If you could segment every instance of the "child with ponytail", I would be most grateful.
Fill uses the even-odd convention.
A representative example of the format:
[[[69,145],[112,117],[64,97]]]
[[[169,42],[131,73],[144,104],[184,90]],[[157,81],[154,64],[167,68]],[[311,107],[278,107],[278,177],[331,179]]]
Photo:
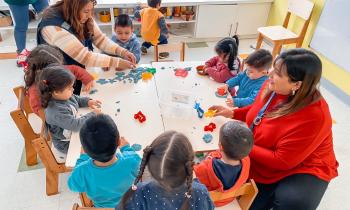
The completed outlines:
[[[207,74],[217,82],[224,83],[231,78],[236,76],[239,72],[240,66],[240,61],[238,57],[238,50],[239,40],[237,34],[233,37],[227,37],[221,40],[216,44],[215,49],[217,56],[213,57],[205,63],[204,72]]]
[[[190,210],[199,209],[204,210],[215,209],[208,192],[205,186],[199,183],[196,179],[193,181],[193,166],[194,152],[188,138],[181,133],[174,131],[169,131],[162,134],[155,139],[150,146],[145,147],[139,173],[130,189],[124,195],[120,203],[116,208],[117,210],[142,209],[150,209],[169,210],[173,209],[186,210]],[[145,183],[139,182],[146,167],[146,165],[152,177],[152,181]]]
[[[88,118],[100,113],[99,106],[100,108],[100,102],[86,97],[81,97],[73,94],[73,87],[75,80],[75,78],[73,74],[60,65],[52,65],[43,69],[37,82],[40,91],[41,105],[45,110],[46,125],[50,132],[53,143],[53,152],[58,162],[64,162],[68,149],[72,131],[79,131],[82,126]],[[79,117],[76,116],[79,107],[89,107],[94,111]]]
[[[36,78],[44,68],[51,64],[63,64],[63,56],[59,49],[48,45],[39,45],[32,50],[26,60],[25,65],[25,74],[24,79],[27,92],[29,98],[29,102],[32,110],[35,114],[39,115],[39,110],[42,108],[41,105],[38,88],[35,82]],[[92,88],[93,84],[93,77],[84,69],[78,66],[74,65],[65,65],[64,68],[73,73],[77,80],[81,80],[84,85],[83,91],[88,91]],[[79,92],[77,90],[75,93]]]

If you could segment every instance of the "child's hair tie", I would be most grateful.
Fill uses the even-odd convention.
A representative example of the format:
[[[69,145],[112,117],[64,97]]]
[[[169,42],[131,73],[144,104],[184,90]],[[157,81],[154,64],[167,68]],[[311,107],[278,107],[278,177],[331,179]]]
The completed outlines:
[[[135,191],[137,190],[137,186],[134,184],[132,184],[131,188],[134,192]]]
[[[191,198],[191,195],[187,192],[185,192],[185,197],[189,199]]]

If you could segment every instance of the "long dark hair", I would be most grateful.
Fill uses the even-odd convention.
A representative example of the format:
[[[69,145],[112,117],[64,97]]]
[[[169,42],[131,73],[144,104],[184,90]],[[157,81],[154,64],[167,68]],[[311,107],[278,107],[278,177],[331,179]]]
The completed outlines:
[[[275,60],[274,65],[275,66],[277,61],[281,61],[281,71],[286,73],[289,78],[290,82],[296,82],[301,81],[301,87],[296,91],[295,95],[290,95],[285,103],[281,104],[277,109],[267,114],[268,117],[278,117],[286,115],[295,112],[300,109],[320,99],[322,96],[319,90],[319,83],[321,78],[322,72],[322,63],[318,56],[312,51],[300,48],[288,50],[280,54]],[[271,93],[267,85],[262,95],[264,101],[267,99]]]
[[[151,145],[146,147],[143,152],[144,152],[138,176],[137,177],[134,182],[134,186],[140,181],[146,166],[147,166],[153,178],[164,188],[169,191],[186,183],[187,191],[184,196],[185,198],[180,210],[186,210],[190,209],[190,205],[189,201],[191,197],[192,191],[193,167],[194,152],[191,144],[188,139],[184,134],[174,131],[167,131],[156,138]],[[135,191],[131,187],[124,195],[121,201],[121,209],[125,209],[126,204]],[[179,155],[179,151],[181,151],[181,155]]]
[[[73,84],[75,80],[75,76],[69,71],[68,71],[61,65],[51,65],[47,67],[46,67],[41,73],[36,82],[38,85],[40,92],[41,104],[43,108],[47,107],[49,102],[52,98],[52,95],[54,91],[62,91],[68,86]]]
[[[24,78],[26,89],[33,85],[36,79],[36,75],[39,75],[41,70],[48,66],[48,65],[56,63],[57,64],[62,64],[63,62],[63,56],[61,52],[60,52],[58,48],[49,45],[41,44],[43,45],[39,45],[32,50],[27,58],[28,68],[26,72],[25,73]]]
[[[238,55],[238,52],[239,40],[237,35],[232,36],[234,37],[227,37],[221,40],[216,44],[215,49],[216,53],[220,55],[220,54],[224,54],[229,56],[228,61],[228,66],[230,70],[234,70],[234,62]]]
[[[97,4],[96,0],[62,0],[60,1],[46,9],[44,13],[44,17],[53,17],[58,13],[56,12],[61,12],[63,15],[64,20],[71,25],[77,34],[79,40],[82,40],[90,38],[93,36],[93,21],[91,18],[83,24],[80,23],[80,15],[79,13],[82,9],[86,5],[91,2],[95,5]]]

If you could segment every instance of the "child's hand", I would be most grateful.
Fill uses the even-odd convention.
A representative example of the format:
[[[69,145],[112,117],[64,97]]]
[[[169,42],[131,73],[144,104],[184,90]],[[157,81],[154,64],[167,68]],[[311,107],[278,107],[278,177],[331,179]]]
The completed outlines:
[[[83,90],[85,92],[89,92],[92,88],[94,85],[94,81],[93,80],[88,83],[89,84],[84,85]]]
[[[227,106],[230,107],[234,107],[234,103],[233,99],[229,96],[226,100],[227,101],[225,101]]]
[[[124,137],[120,137],[119,142],[119,146],[121,147],[129,144],[129,143]]]
[[[90,107],[92,109],[97,109],[101,108],[101,102],[98,100],[89,100],[88,103],[88,107]]]
[[[117,67],[116,70],[119,70],[132,69],[136,67],[136,65],[127,60],[121,59],[119,63],[118,69]]]
[[[102,113],[101,109],[97,108],[96,108],[92,110],[96,115],[102,114]]]
[[[218,88],[222,89],[221,88],[225,90],[225,93],[227,93],[229,88],[227,84],[224,85]]]

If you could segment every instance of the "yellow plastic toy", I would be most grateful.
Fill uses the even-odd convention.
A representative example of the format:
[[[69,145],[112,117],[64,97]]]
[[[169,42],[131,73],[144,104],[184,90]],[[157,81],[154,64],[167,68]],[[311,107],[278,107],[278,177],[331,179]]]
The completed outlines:
[[[142,75],[142,79],[143,81],[147,81],[151,79],[152,79],[153,75],[152,73],[148,72],[143,72]]]
[[[204,116],[208,118],[214,117],[214,116],[216,112],[216,110],[208,110],[208,111],[204,113]]]

